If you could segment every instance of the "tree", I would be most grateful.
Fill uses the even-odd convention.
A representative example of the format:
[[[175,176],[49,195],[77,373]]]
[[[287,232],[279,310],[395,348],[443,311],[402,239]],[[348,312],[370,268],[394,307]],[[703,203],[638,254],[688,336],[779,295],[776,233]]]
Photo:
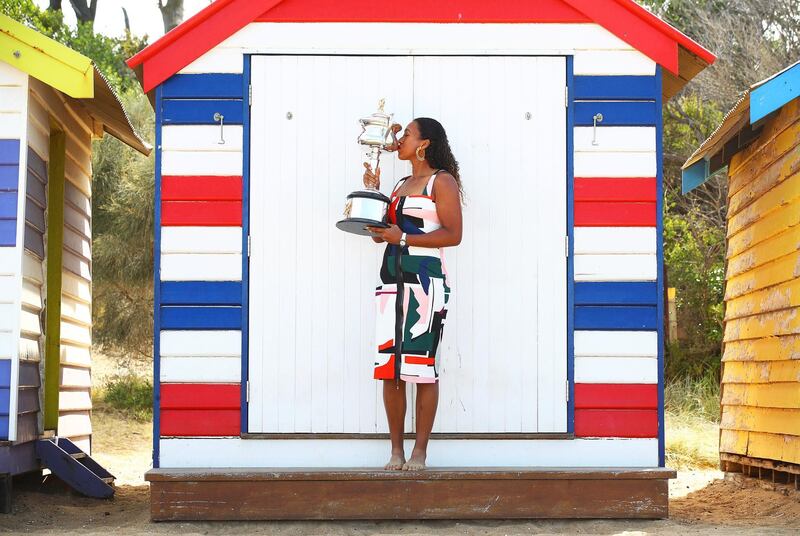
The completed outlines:
[[[70,2],[76,15],[77,20],[81,23],[93,24],[96,14],[97,4],[97,0],[91,0],[87,4],[87,0],[70,0]],[[60,1],[57,2],[60,6]]]
[[[160,0],[158,2],[158,6],[161,11],[165,33],[173,29],[183,21],[184,13],[184,9],[183,0],[167,0],[165,4]]]
[[[50,0],[48,9],[52,11],[60,11],[62,8],[62,0]]]

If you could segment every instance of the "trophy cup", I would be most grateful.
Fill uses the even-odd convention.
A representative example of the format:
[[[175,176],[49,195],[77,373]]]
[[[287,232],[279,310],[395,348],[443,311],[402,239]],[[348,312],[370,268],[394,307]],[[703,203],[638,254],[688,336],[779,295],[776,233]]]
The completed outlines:
[[[381,227],[385,228],[389,226],[385,221],[390,199],[372,186],[361,190],[355,191],[348,195],[344,213],[344,218],[336,223],[337,228],[350,233],[367,236],[373,235],[366,226]],[[377,174],[381,151],[398,142],[392,127],[392,114],[386,114],[383,109],[386,99],[381,99],[378,106],[378,111],[367,117],[359,120],[363,129],[357,140],[360,144],[368,147],[367,155],[373,172]]]

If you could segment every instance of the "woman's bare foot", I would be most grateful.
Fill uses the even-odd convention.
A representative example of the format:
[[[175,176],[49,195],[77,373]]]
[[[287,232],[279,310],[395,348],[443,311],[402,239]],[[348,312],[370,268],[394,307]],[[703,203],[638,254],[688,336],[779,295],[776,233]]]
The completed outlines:
[[[426,452],[414,450],[411,457],[407,462],[402,465],[402,470],[413,471],[421,470],[425,469]]]
[[[400,470],[404,467],[405,461],[405,457],[403,451],[395,452],[393,451],[390,458],[389,462],[385,465],[384,469],[389,470]]]

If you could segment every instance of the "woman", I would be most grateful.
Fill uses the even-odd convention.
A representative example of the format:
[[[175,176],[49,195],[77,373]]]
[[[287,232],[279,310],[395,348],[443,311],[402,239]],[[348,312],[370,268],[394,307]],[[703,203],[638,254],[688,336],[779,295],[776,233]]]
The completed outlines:
[[[438,354],[450,291],[442,248],[459,244],[462,236],[461,187],[458,164],[453,155],[444,129],[438,121],[428,118],[417,118],[408,125],[395,148],[401,160],[410,160],[413,174],[398,181],[393,190],[388,213],[389,228],[370,227],[374,242],[387,242],[380,271],[381,282],[376,291],[377,316],[376,321],[377,355],[373,378],[383,380],[383,395],[391,437],[391,458],[384,468],[392,470],[420,470],[425,468],[426,450],[438,402]],[[403,444],[403,428],[406,410],[406,382],[417,383],[416,416],[416,442],[410,459],[406,462]],[[369,164],[365,164],[364,185],[380,188],[380,170],[374,175]],[[396,361],[395,339],[400,339],[401,360]],[[399,280],[397,266],[398,259],[401,263]],[[394,124],[393,128],[397,133],[401,126]],[[398,250],[403,252],[397,259]],[[403,296],[402,304],[397,298]]]

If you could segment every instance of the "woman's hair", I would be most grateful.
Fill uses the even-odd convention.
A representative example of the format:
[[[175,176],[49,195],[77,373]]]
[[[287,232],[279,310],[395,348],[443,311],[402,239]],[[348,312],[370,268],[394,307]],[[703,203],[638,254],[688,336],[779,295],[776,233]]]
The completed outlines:
[[[430,145],[425,151],[425,156],[431,166],[435,169],[443,169],[450,173],[455,179],[459,189],[459,195],[462,201],[464,196],[462,184],[459,172],[459,165],[453,154],[445,131],[440,122],[434,119],[425,117],[420,117],[413,120],[417,125],[420,132],[420,138],[425,139],[430,141]]]

